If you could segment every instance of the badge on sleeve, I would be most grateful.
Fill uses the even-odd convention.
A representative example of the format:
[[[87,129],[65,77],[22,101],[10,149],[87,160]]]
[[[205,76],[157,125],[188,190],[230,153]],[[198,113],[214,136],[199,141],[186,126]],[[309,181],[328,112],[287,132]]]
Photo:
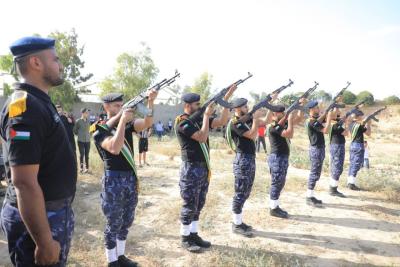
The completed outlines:
[[[19,116],[26,111],[27,92],[23,91],[17,91],[13,93],[11,97],[11,101],[9,105],[9,118],[11,118]]]
[[[13,140],[19,140],[26,141],[30,140],[30,132],[28,131],[17,131],[12,128],[10,128],[10,139]]]

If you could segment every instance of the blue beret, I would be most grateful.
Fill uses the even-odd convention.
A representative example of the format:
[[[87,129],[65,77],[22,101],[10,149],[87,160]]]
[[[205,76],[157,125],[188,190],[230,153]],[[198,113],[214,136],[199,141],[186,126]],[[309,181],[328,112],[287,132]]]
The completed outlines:
[[[119,93],[111,93],[106,95],[101,98],[104,103],[118,102],[123,101],[123,94]]]
[[[24,56],[43,50],[51,48],[53,48],[55,44],[55,40],[51,38],[33,37],[24,37],[20,39],[11,44],[10,48],[11,52],[15,58],[23,57]]]
[[[199,95],[195,93],[187,93],[182,96],[182,101],[189,104],[200,101],[200,95]]]
[[[364,116],[364,113],[360,110],[357,109],[352,113],[356,116]]]
[[[247,104],[248,100],[244,98],[236,98],[238,99],[234,99],[232,102],[232,108],[238,108],[243,106]]]
[[[284,105],[278,105],[274,106],[274,109],[275,107],[274,112],[284,112],[286,108],[285,107]]]
[[[306,105],[306,108],[310,109],[316,107],[318,105],[318,101],[312,100],[313,101],[309,101]]]

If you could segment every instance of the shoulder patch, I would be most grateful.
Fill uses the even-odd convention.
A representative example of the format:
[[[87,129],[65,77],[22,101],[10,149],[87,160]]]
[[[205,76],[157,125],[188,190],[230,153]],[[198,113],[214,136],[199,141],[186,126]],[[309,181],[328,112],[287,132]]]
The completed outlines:
[[[25,112],[27,108],[27,103],[26,105],[27,99],[27,92],[23,91],[17,91],[12,94],[10,103],[9,104],[9,118],[11,118],[19,116]]]

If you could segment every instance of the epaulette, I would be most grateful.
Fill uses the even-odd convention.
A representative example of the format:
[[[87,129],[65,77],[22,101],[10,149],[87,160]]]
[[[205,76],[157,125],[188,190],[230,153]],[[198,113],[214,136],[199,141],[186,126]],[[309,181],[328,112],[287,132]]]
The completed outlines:
[[[177,125],[181,123],[183,121],[188,118],[188,115],[186,114],[182,114],[178,116],[177,116],[175,120],[175,125]]]
[[[11,100],[8,106],[9,118],[13,118],[22,115],[27,109],[27,103],[26,105],[27,99],[27,91],[17,90],[11,96]]]

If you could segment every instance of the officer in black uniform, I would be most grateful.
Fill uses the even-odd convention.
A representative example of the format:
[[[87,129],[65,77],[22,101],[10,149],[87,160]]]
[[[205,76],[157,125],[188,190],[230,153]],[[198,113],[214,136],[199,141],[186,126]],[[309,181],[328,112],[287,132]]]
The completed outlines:
[[[0,129],[5,151],[5,162],[8,188],[1,215],[1,224],[7,238],[11,262],[16,266],[32,266],[36,265],[57,266],[66,266],[67,258],[74,227],[74,217],[71,204],[75,194],[77,174],[76,158],[69,142],[66,130],[55,107],[51,101],[48,93],[51,88],[63,84],[62,76],[63,68],[54,49],[55,40],[37,37],[25,37],[14,42],[10,47],[18,74],[23,77],[23,82],[15,84],[14,92],[3,107],[0,120]]]
[[[201,121],[193,121],[189,116],[195,112],[200,108],[200,95],[193,93],[188,93],[182,96],[182,100],[184,103],[184,113],[176,118],[175,127],[178,140],[181,147],[182,161],[180,173],[180,181],[179,183],[181,196],[183,200],[183,205],[181,211],[181,225],[182,247],[186,249],[190,252],[199,252],[203,248],[209,248],[211,243],[202,239],[198,234],[198,226],[200,213],[205,204],[209,183],[209,179],[211,174],[210,170],[208,138],[210,128],[216,128],[227,124],[229,117],[229,109],[224,108],[220,117],[216,118],[212,117],[214,110],[213,103],[210,104],[205,111]],[[237,86],[232,86],[225,95],[225,100],[230,98]]]
[[[238,98],[231,103],[235,113],[233,117],[228,124],[226,135],[228,143],[233,151],[236,153],[233,165],[233,171],[235,178],[234,189],[235,187],[235,193],[233,198],[232,207],[233,218],[232,229],[233,233],[239,234],[248,237],[253,237],[252,227],[244,223],[242,217],[242,210],[245,202],[250,195],[252,187],[254,182],[256,166],[255,155],[255,141],[258,133],[259,119],[262,115],[261,110],[257,110],[253,115],[253,119],[247,122],[243,122],[239,121],[240,118],[249,112],[246,98]]]
[[[306,199],[307,204],[314,206],[318,206],[322,205],[322,201],[318,199],[314,196],[314,189],[318,180],[319,180],[322,172],[323,163],[325,158],[325,144],[324,133],[325,135],[330,127],[331,118],[330,120],[331,112],[320,115],[320,110],[317,101],[309,101],[306,106],[309,110],[309,119],[306,120],[306,127],[308,134],[310,145],[309,155],[311,163],[311,168],[308,181],[308,187]],[[328,117],[325,124],[324,122],[327,115]]]
[[[134,160],[133,147],[133,133],[141,131],[151,126],[153,122],[153,104],[158,92],[154,90],[150,92],[148,102],[149,114],[143,119],[135,119],[133,116],[133,110],[129,109],[121,110],[123,103],[123,95],[118,93],[113,93],[103,97],[104,109],[107,113],[108,121],[104,121],[96,123],[96,130],[93,136],[96,147],[104,163],[104,168],[105,172],[102,181],[102,186],[101,201],[102,209],[107,221],[106,227],[104,232],[106,251],[106,255],[109,267],[130,267],[137,266],[137,263],[129,259],[125,255],[125,248],[128,231],[133,222],[138,199],[139,183]]]

